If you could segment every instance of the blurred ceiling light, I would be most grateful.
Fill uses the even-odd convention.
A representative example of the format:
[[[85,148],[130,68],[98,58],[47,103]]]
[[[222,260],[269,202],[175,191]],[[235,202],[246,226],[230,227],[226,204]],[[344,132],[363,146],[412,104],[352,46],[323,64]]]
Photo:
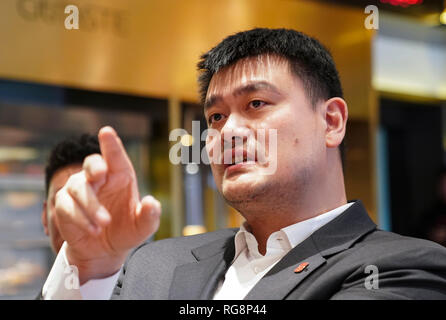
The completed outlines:
[[[440,15],[440,23],[444,25],[446,25],[446,7]]]
[[[440,15],[439,20],[441,24],[446,25],[446,0],[444,0],[443,3],[443,10],[441,14]]]
[[[187,146],[188,147],[192,145],[194,141],[193,136],[188,134],[186,134],[181,137],[181,143],[183,146]]]
[[[194,235],[204,233],[207,231],[205,227],[201,225],[186,225],[183,229],[183,235],[186,236]]]
[[[199,169],[198,165],[195,163],[189,163],[187,164],[185,169],[188,174],[192,175],[198,173]]]
[[[8,161],[17,160],[21,161],[30,160],[36,159],[38,157],[38,153],[36,149],[28,147],[0,147],[0,161]]]

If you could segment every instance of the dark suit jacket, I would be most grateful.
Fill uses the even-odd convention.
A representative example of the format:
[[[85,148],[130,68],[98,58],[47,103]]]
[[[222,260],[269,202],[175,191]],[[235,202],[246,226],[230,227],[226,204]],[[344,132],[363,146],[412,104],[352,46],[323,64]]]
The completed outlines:
[[[446,248],[430,241],[406,237],[386,231],[379,230],[369,217],[360,200],[333,220],[319,229],[280,260],[256,285],[247,295],[245,299],[446,299]],[[227,229],[199,235],[158,241],[139,247],[126,262],[113,293],[112,299],[212,299],[219,282],[224,276],[234,257],[234,237],[237,229]],[[366,284],[371,275],[365,271],[368,265],[374,265],[378,270],[378,289],[367,289]],[[308,268],[299,273],[294,273],[294,269],[303,262],[309,262]]]

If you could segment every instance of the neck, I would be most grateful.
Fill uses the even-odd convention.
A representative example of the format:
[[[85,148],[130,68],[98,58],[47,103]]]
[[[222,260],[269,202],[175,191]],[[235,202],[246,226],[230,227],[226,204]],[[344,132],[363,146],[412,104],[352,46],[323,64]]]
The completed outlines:
[[[288,197],[281,197],[281,199],[272,199],[266,195],[262,200],[258,199],[247,205],[242,208],[237,208],[239,212],[243,215],[258,243],[260,253],[264,255],[266,252],[266,244],[269,237],[272,233],[290,225],[312,218],[332,210],[347,203],[342,168],[335,175],[339,176],[335,179],[322,179],[317,183],[312,183],[316,187],[311,188],[307,188],[305,194],[301,195],[294,192]]]

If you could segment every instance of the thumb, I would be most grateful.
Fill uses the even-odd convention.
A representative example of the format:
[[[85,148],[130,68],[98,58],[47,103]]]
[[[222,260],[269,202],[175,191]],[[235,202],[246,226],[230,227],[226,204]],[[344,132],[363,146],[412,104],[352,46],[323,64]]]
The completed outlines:
[[[161,207],[161,203],[152,196],[149,195],[144,197],[139,204],[136,211],[136,226],[139,234],[145,239],[147,238],[156,232],[158,228],[160,223]]]

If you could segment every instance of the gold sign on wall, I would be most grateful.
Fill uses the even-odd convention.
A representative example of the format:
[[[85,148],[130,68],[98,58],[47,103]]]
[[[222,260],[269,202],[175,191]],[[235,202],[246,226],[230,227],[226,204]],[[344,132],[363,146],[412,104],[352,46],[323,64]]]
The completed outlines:
[[[0,5],[0,39],[2,49],[0,53],[0,77],[99,90],[130,93],[159,97],[176,96],[184,100],[197,101],[196,66],[199,55],[218,43],[223,37],[238,31],[256,27],[283,27],[297,29],[319,38],[332,51],[340,71],[347,99],[350,104],[350,116],[364,119],[368,117],[371,70],[371,38],[374,33],[364,27],[365,14],[362,10],[308,1],[252,0],[162,0],[68,0],[1,0]],[[63,26],[67,15],[63,10],[69,5],[75,5],[79,10],[79,30],[68,30]]]

